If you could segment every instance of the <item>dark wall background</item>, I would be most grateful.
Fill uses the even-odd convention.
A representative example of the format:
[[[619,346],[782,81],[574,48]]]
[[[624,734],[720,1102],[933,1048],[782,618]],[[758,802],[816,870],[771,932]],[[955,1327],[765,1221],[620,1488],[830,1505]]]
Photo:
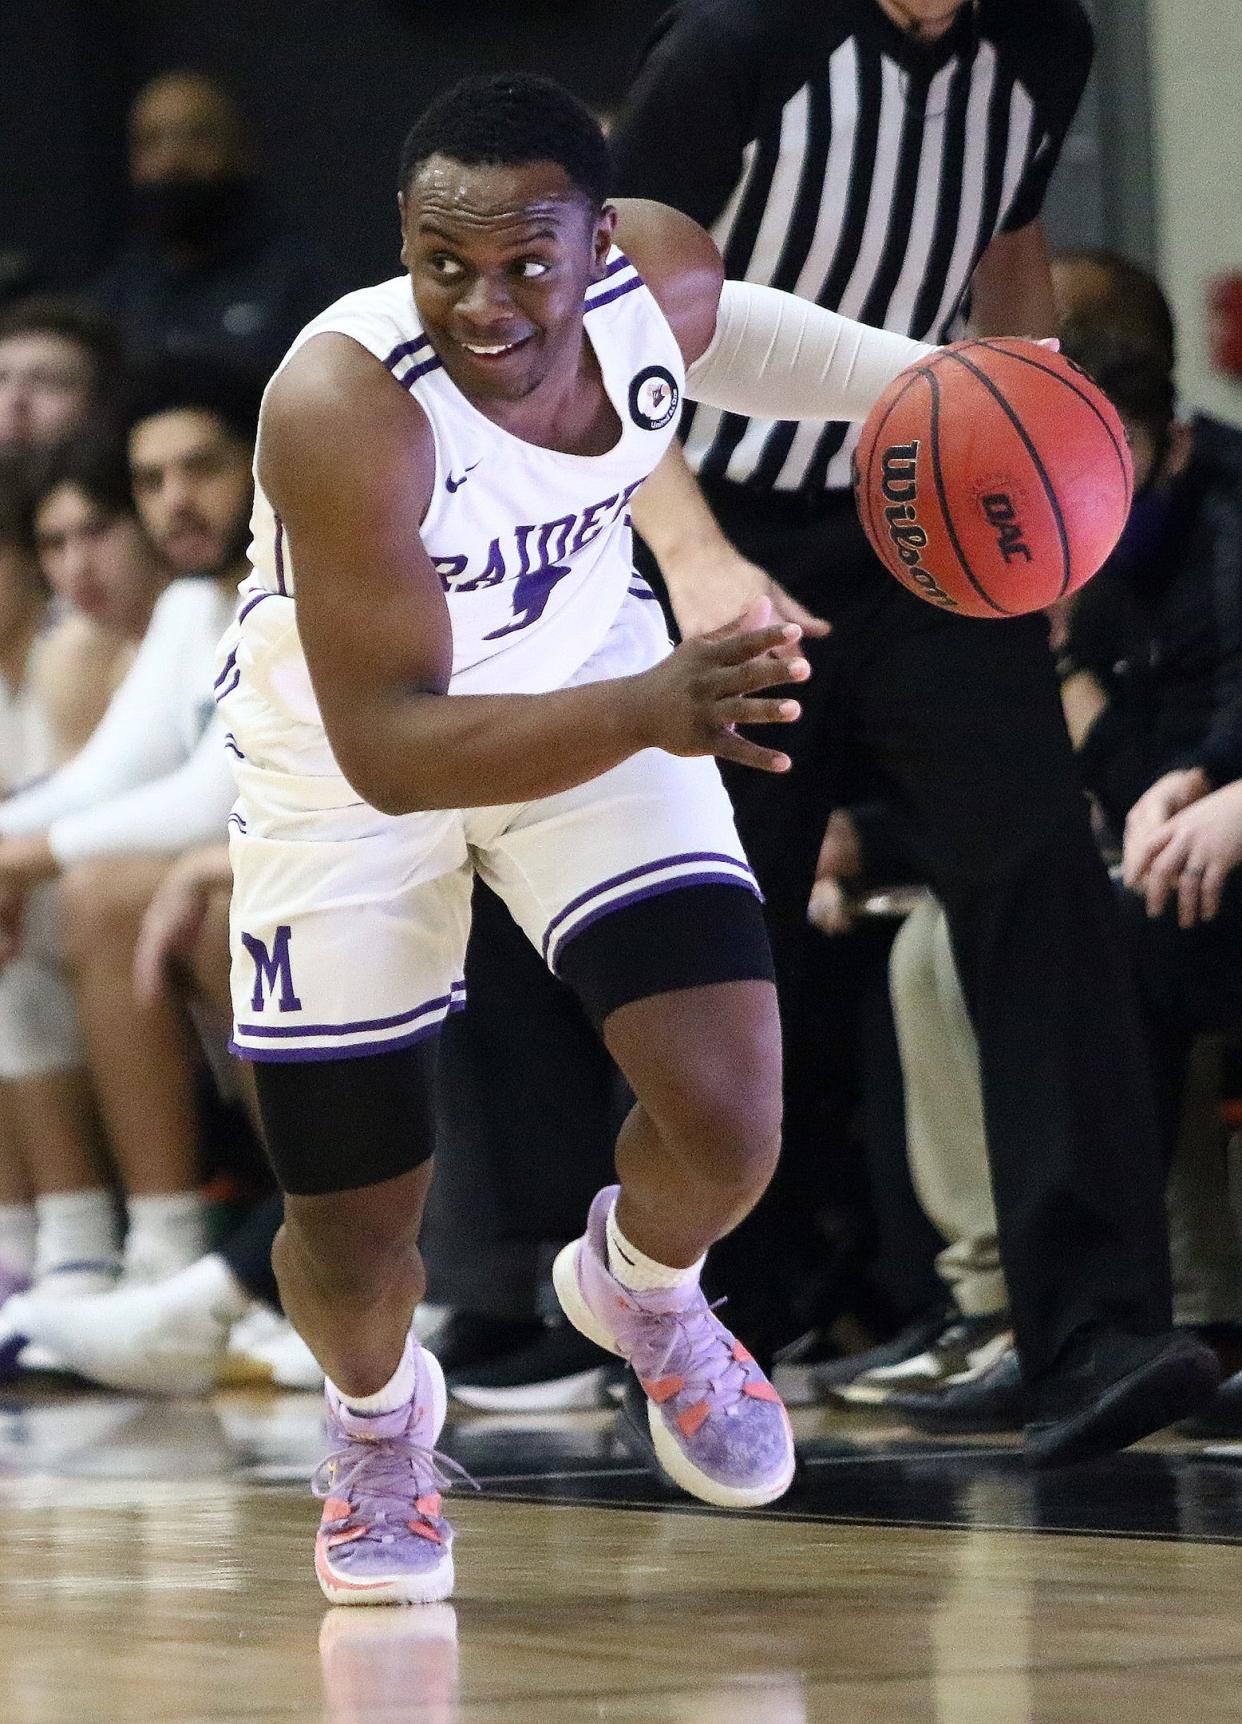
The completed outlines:
[[[55,282],[70,285],[91,269],[108,246],[123,216],[123,115],[133,93],[156,71],[186,65],[216,75],[237,96],[256,134],[265,180],[294,223],[319,237],[339,263],[345,286],[380,278],[396,270],[395,161],[402,137],[419,110],[440,87],[467,72],[523,68],[555,74],[597,109],[615,104],[625,87],[641,41],[666,0],[383,0],[214,0],[0,0],[0,252],[27,252]]]

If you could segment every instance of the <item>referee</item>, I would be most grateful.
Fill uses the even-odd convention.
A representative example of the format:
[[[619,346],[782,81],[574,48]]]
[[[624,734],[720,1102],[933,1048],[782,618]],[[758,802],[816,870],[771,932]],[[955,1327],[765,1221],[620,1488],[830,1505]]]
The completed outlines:
[[[832,633],[806,643],[815,670],[788,745],[795,771],[732,784],[743,836],[766,895],[786,1007],[797,1006],[808,894],[828,813],[867,781],[892,807],[905,842],[943,902],[978,1038],[1001,1246],[1028,1400],[1027,1453],[1034,1464],[1053,1465],[1120,1448],[1202,1403],[1216,1382],[1213,1356],[1171,1328],[1168,1252],[1153,1108],[1109,884],[1093,843],[1065,729],[1042,616],[983,622],[949,615],[908,594],[870,554],[848,490],[854,434],[846,426],[763,422],[697,407],[685,425],[687,460],[738,556],[721,557],[684,464],[669,461],[635,500],[635,523],[660,562],[682,630],[695,633],[733,616],[759,590],[790,616],[830,616]],[[1091,66],[1091,29],[1077,0],[683,0],[658,25],[614,136],[618,194],[667,201],[712,229],[731,275],[796,292],[844,314],[931,342],[951,340],[968,314],[978,333],[1048,336],[1055,325],[1040,206]]]

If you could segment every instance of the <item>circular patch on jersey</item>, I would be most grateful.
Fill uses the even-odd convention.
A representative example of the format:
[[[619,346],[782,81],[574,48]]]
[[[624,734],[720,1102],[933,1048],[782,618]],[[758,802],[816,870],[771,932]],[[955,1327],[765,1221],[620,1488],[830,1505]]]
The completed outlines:
[[[645,429],[653,431],[662,429],[670,423],[677,411],[680,399],[680,393],[674,377],[666,368],[654,364],[639,372],[632,380],[629,393],[629,410],[634,421]]]

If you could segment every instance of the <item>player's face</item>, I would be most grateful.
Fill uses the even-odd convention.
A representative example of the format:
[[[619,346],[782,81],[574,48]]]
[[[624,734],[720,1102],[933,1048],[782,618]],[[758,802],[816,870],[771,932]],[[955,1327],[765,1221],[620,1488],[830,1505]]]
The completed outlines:
[[[134,515],[110,513],[76,485],[68,482],[55,487],[39,503],[35,517],[35,539],[41,565],[49,584],[64,603],[106,629],[129,637],[137,634],[166,575],[150,541]]]
[[[132,486],[139,516],[158,551],[176,574],[222,574],[228,572],[244,550],[244,536],[251,504],[251,452],[212,412],[186,409],[159,414],[138,423],[130,433],[129,454]]]
[[[427,335],[451,380],[469,397],[519,402],[566,366],[576,368],[581,349],[583,300],[588,285],[602,275],[615,221],[613,210],[596,211],[557,164],[539,163],[513,167],[464,165],[437,155],[419,169],[402,200],[403,260],[411,276],[417,309]]]
[[[89,413],[94,383],[94,369],[90,357],[73,341],[52,333],[31,332],[0,340],[0,452],[19,452],[52,446],[80,427]]]

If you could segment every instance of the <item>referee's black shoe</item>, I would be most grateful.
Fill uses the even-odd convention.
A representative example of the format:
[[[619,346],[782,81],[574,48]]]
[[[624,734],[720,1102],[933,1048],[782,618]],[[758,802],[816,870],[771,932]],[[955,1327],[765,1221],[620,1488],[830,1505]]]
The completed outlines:
[[[1095,1329],[1073,1336],[1050,1374],[1026,1394],[1025,1458],[1032,1467],[1047,1468],[1084,1462],[1125,1448],[1142,1438],[1197,1413],[1211,1401],[1221,1380],[1217,1356],[1186,1330],[1141,1337],[1114,1330]]]

